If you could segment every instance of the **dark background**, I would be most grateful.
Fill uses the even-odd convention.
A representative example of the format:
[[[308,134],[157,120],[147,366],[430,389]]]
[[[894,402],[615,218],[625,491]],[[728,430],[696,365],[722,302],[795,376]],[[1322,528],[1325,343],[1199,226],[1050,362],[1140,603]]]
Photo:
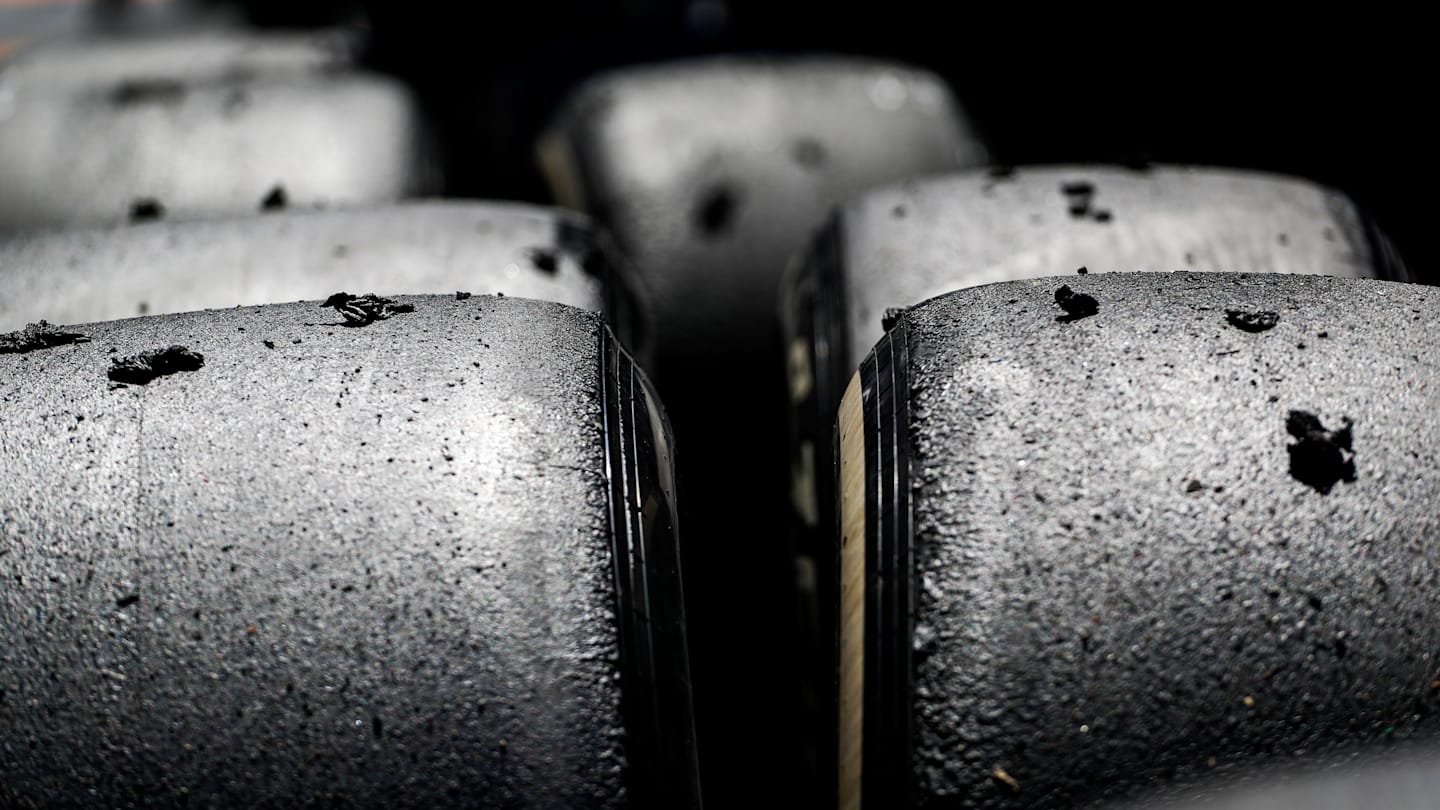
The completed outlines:
[[[1021,3],[1011,8],[889,0],[854,2],[737,0],[699,4],[679,0],[637,2],[526,2],[519,8],[417,13],[414,4],[375,2],[368,9],[376,37],[375,62],[413,78],[448,114],[456,193],[544,200],[545,194],[527,156],[535,135],[565,91],[597,69],[721,51],[832,52],[888,57],[932,69],[949,82],[1000,162],[1011,164],[1147,160],[1249,168],[1296,175],[1341,188],[1372,212],[1421,274],[1430,280],[1435,250],[1426,238],[1430,209],[1426,192],[1435,182],[1434,29],[1413,17],[1360,7],[1322,11],[1319,6],[1287,16],[1209,6],[1167,6],[1164,14],[1078,3],[1057,11]],[[725,7],[722,23],[706,25],[698,5]]]

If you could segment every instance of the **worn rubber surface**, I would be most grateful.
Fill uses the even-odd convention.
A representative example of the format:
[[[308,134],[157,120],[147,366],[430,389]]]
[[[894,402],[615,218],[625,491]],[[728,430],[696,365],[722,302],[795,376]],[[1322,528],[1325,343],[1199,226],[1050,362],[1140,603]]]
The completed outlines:
[[[380,76],[302,68],[245,69],[245,60],[223,49],[201,59],[202,42],[186,43],[195,52],[184,58],[160,44],[150,66],[142,53],[135,74],[109,77],[25,68],[23,63],[0,74],[0,230],[118,223],[137,218],[233,215],[258,211],[280,189],[287,204],[303,207],[386,202],[427,192],[437,185],[433,157],[415,99],[400,84]],[[182,70],[190,57],[202,63],[193,75]],[[95,58],[117,60],[135,55],[101,52]]]
[[[930,73],[881,62],[832,58],[777,59],[724,58],[622,70],[589,81],[566,103],[541,153],[560,202],[587,210],[611,230],[655,290],[660,334],[678,353],[712,350],[714,341],[756,343],[774,333],[774,304],[780,273],[834,204],[870,187],[918,175],[978,165],[986,155],[944,84]]]
[[[322,299],[336,291],[419,294],[463,291],[547,300],[609,314],[623,338],[639,315],[623,266],[608,259],[588,221],[580,215],[524,204],[425,202],[342,211],[289,211],[235,219],[146,224],[105,229],[17,234],[0,243],[0,332],[43,319],[56,323],[100,321],[146,313],[158,314],[308,299]]]
[[[1112,167],[1059,166],[971,172],[899,185],[869,193],[849,203],[840,214],[841,265],[835,282],[842,286],[848,358],[857,361],[882,335],[885,309],[908,306],[953,290],[982,284],[1072,273],[1084,265],[1092,273],[1115,271],[1215,271],[1301,273],[1409,280],[1409,274],[1372,224],[1345,194],[1300,179],[1254,172],[1188,167],[1156,167],[1140,170]]]
[[[0,804],[7,806],[200,804],[543,807],[686,806],[696,794],[667,430],[649,388],[595,314],[553,304],[506,298],[406,297],[389,319],[354,328],[312,302],[71,326],[90,341],[0,355],[0,763]],[[110,387],[111,360],[169,345],[203,355],[203,365],[128,387]]]
[[[1434,738],[1440,724],[1440,483],[1433,473],[1440,463],[1440,293],[1420,285],[1315,276],[1150,273],[1040,279],[965,289],[909,309],[861,368],[866,413],[864,805],[985,808],[1079,806],[1306,755],[1336,754],[1387,741]],[[1097,313],[1077,319],[1054,303],[1061,285],[1096,299]],[[1264,332],[1234,326],[1228,309],[1273,311],[1279,322]],[[1297,439],[1297,410],[1312,414],[1332,432]]]
[[[1188,270],[1296,273],[1409,280],[1409,274],[1383,234],[1342,194],[1305,181],[1260,173],[1196,168],[1047,167],[972,171],[875,190],[846,204],[812,244],[805,263],[787,278],[781,310],[790,369],[797,510],[807,525],[821,525],[834,508],[827,492],[815,492],[814,469],[827,470],[829,437],[841,390],[863,354],[884,334],[885,315],[953,290],[983,284],[1070,273],[1085,266],[1089,273],[1146,270]]]

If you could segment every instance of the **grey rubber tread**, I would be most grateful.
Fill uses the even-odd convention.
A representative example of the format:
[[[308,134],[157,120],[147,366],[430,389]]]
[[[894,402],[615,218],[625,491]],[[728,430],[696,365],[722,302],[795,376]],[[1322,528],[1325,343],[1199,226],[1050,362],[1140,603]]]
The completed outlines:
[[[981,164],[986,154],[945,85],[932,74],[899,65],[857,59],[729,57],[624,69],[588,81],[565,104],[548,138],[550,178],[562,202],[591,211],[636,263],[655,293],[660,335],[680,353],[712,350],[714,340],[755,342],[774,333],[774,303],[781,271],[835,204],[867,188],[915,176]]]
[[[694,794],[694,769],[674,532],[673,495],[632,470],[668,468],[668,456],[642,452],[664,442],[658,404],[597,315],[546,302],[453,296],[400,298],[415,310],[354,328],[314,302],[153,317],[69,327],[90,342],[0,354],[0,707],[0,805],[297,805],[559,807],[684,806]],[[203,355],[203,367],[120,389],[106,378],[113,359],[174,343]],[[616,590],[639,577],[646,593]],[[651,598],[668,604],[656,617]]]
[[[1142,170],[1100,166],[1021,167],[998,176],[994,171],[973,171],[894,186],[867,194],[846,205],[841,216],[846,335],[853,352],[846,374],[883,333],[881,322],[887,308],[905,307],[957,289],[989,283],[1073,273],[1083,265],[1092,273],[1115,271],[1213,271],[1302,273],[1407,280],[1404,267],[1394,267],[1372,245],[1365,217],[1344,194],[1301,179],[1263,173],[1212,168],[1157,166]],[[1090,194],[1073,193],[1088,186]]]
[[[291,211],[233,219],[150,223],[112,228],[17,234],[0,243],[0,332],[43,319],[56,323],[92,322],[132,316],[323,298],[336,291],[423,294],[461,291],[547,300],[593,311],[607,311],[607,285],[629,286],[629,281],[601,255],[594,232],[584,216],[547,208],[511,203],[419,202],[344,211]]]
[[[867,649],[888,650],[892,681],[909,682],[908,695],[872,697],[909,708],[909,717],[873,716],[865,706],[866,794],[926,807],[1077,807],[1301,756],[1335,755],[1390,741],[1434,739],[1440,730],[1440,597],[1440,481],[1432,473],[1440,464],[1440,296],[1433,288],[1374,280],[1274,274],[1146,273],[1049,278],[968,288],[912,307],[880,345],[904,341],[907,424],[895,429],[897,472],[866,485],[892,487],[903,499],[867,527],[910,526],[866,541],[905,544],[885,557],[914,564],[876,592],[911,594],[907,620],[867,625]],[[1353,420],[1353,479],[1314,483],[1315,467],[1292,468],[1287,417],[1306,411],[1334,430]],[[1098,301],[1098,313],[1068,321],[1053,297],[1063,284]],[[1227,309],[1277,312],[1274,328],[1250,333],[1231,324]],[[870,752],[892,752],[903,764],[885,785],[870,783]],[[908,728],[908,738],[883,738],[883,730]]]
[[[1302,180],[1266,174],[1215,169],[1158,167],[1141,170],[1094,166],[971,171],[874,190],[846,204],[813,243],[805,263],[787,278],[781,310],[792,381],[792,431],[799,503],[806,523],[816,526],[830,510],[828,492],[811,493],[812,469],[828,470],[828,435],[839,394],[864,352],[883,335],[885,315],[948,291],[982,284],[1074,272],[1082,266],[1090,272],[1193,269],[1316,274],[1408,280],[1410,276],[1382,233],[1344,195]],[[812,445],[816,462],[800,469],[804,444]],[[1083,215],[1070,209],[1083,196]]]

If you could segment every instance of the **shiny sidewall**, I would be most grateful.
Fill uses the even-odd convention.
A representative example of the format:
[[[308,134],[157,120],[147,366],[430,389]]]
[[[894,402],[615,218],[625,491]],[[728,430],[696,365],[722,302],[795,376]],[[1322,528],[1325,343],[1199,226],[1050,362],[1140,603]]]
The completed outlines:
[[[681,580],[672,437],[670,426],[648,379],[609,330],[602,331],[602,391],[606,440],[606,469],[610,498],[612,552],[615,563],[617,612],[620,617],[620,643],[625,691],[622,706],[626,721],[632,791],[638,806],[660,808],[700,806],[699,782]]]
[[[908,330],[903,318],[864,361],[842,399],[836,449],[839,460],[840,543],[834,551],[840,576],[839,681],[838,724],[840,771],[837,782],[841,808],[893,806],[908,794],[911,755],[912,649],[914,597],[910,486]]]

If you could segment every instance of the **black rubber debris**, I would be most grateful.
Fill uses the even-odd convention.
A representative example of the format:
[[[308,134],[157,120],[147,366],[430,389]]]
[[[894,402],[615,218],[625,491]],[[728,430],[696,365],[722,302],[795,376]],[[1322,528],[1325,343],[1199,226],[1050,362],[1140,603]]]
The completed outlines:
[[[110,100],[117,108],[147,103],[170,105],[177,103],[183,98],[186,88],[182,82],[168,79],[127,80],[115,86],[110,94]]]
[[[558,269],[558,257],[555,252],[549,249],[537,247],[529,249],[527,256],[532,265],[538,270],[549,275],[555,274]]]
[[[1276,326],[1279,321],[1279,314],[1274,311],[1253,311],[1237,309],[1228,309],[1225,311],[1227,323],[1245,332],[1256,333],[1266,331]]]
[[[455,300],[460,301],[467,300],[472,297],[472,293],[465,291],[456,291],[455,296]]]
[[[895,326],[898,321],[906,312],[908,308],[902,307],[896,308],[887,308],[884,313],[882,319],[882,329],[888,333]]]
[[[137,603],[140,599],[140,595],[137,593],[132,593],[119,597],[116,601],[117,608],[125,608]]]
[[[336,309],[345,319],[344,325],[355,327],[365,326],[380,320],[386,320],[396,314],[414,312],[414,305],[398,303],[391,299],[377,296],[371,293],[359,296],[355,296],[342,291],[332,295],[321,305],[322,308],[329,307]]]
[[[1084,275],[1088,274],[1088,266],[1080,266],[1076,272],[1080,275]]]
[[[120,384],[144,385],[161,376],[166,376],[181,372],[196,371],[204,365],[204,356],[183,346],[172,345],[165,348],[157,349],[122,358],[112,358],[112,366],[108,372],[109,379]]]
[[[282,184],[276,184],[261,201],[260,208],[261,212],[284,210],[288,205],[288,196]]]
[[[161,220],[165,215],[165,208],[159,201],[153,198],[142,198],[132,201],[128,219],[132,222],[143,222]]]
[[[701,195],[696,204],[692,217],[694,228],[704,236],[714,238],[725,235],[732,227],[739,204],[739,195],[728,185],[723,183],[712,186]]]
[[[1066,314],[1055,319],[1060,322],[1068,322],[1081,319],[1098,313],[1098,301],[1092,296],[1082,293],[1076,293],[1067,285],[1063,285],[1054,292],[1055,302],[1064,310]]]
[[[269,340],[263,340],[263,345],[268,349],[274,349],[275,345],[273,341]]]
[[[1353,458],[1353,420],[1343,418],[1343,427],[1337,430],[1327,430],[1314,413],[1298,410],[1290,410],[1286,419],[1286,431],[1299,441],[1287,447],[1290,459],[1290,471],[1293,477],[1323,494],[1328,494],[1338,481],[1352,482],[1356,480],[1356,471]]]
[[[586,274],[595,277],[605,277],[608,272],[608,263],[604,252],[601,248],[593,231],[562,219],[557,225],[555,242],[560,252],[572,256]]]
[[[23,330],[0,334],[0,354],[15,353],[21,354],[36,350],[55,346],[89,342],[91,338],[79,333],[65,332],[51,325],[46,321],[42,320],[37,323],[28,324]]]
[[[791,151],[791,155],[796,164],[808,170],[818,169],[826,162],[827,155],[823,145],[818,140],[808,137],[802,137],[795,140]]]
[[[1075,219],[1090,219],[1099,223],[1109,223],[1113,218],[1112,213],[1107,209],[1100,209],[1093,207],[1094,199],[1097,193],[1096,187],[1088,181],[1072,181],[1061,184],[1061,190],[1067,199],[1067,206],[1070,216]]]

